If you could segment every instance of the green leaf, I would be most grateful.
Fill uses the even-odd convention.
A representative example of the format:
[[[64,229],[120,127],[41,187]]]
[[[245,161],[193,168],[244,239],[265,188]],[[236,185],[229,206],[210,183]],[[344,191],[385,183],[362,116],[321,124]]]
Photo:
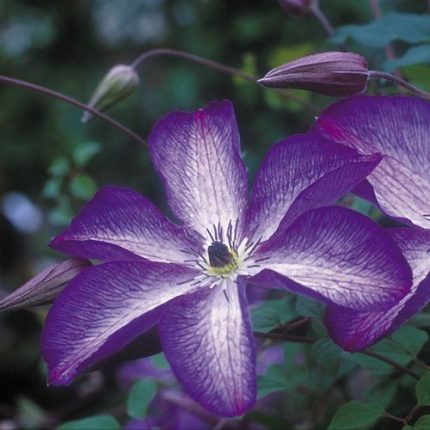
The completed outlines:
[[[54,177],[45,182],[44,187],[42,191],[42,196],[46,199],[56,199],[61,193],[61,187],[63,179],[60,177]]]
[[[342,350],[329,339],[320,339],[313,344],[311,349],[311,353],[313,357],[320,366],[324,369],[328,371],[331,375],[336,376],[339,370],[340,364],[341,362]]]
[[[368,404],[355,401],[351,401],[344,404],[338,409],[331,422],[327,430],[349,430],[360,429],[373,423],[379,419],[384,413],[383,409],[376,405]]]
[[[339,27],[331,38],[331,42],[337,44],[346,43],[350,38],[365,46],[373,48],[383,48],[388,44],[394,41],[398,40],[413,44],[421,43],[430,41],[430,20],[427,14],[420,15],[416,14],[392,13],[388,13],[379,19],[363,25],[348,25]]]
[[[101,416],[96,416],[68,422],[63,424],[58,427],[58,430],[90,430],[120,430],[120,425],[112,416],[106,415],[99,415]]]
[[[64,157],[60,157],[58,158],[52,162],[49,168],[49,173],[53,176],[64,176],[69,172],[71,167],[69,162],[67,158]]]
[[[74,162],[78,167],[82,167],[86,165],[95,155],[101,151],[101,145],[97,142],[89,141],[91,142],[84,142],[74,149],[73,154],[73,158]]]
[[[149,406],[151,402],[154,398],[157,393],[157,386],[153,378],[145,378],[135,383],[130,390],[129,395],[127,401],[127,412],[130,417],[135,418],[145,418]]]
[[[424,44],[416,46],[410,48],[400,57],[390,61],[386,61],[383,65],[384,70],[391,72],[395,70],[396,68],[401,67],[413,65],[423,63],[430,63],[430,44]]]
[[[297,296],[296,303],[296,311],[298,315],[320,319],[323,319],[324,307],[319,302],[303,296]]]
[[[155,368],[160,369],[168,369],[171,367],[170,366],[165,357],[165,355],[164,353],[161,353],[154,355],[151,357],[150,358]]]
[[[416,396],[419,404],[422,405],[430,405],[430,372],[426,372],[421,378],[418,382],[416,386]]]
[[[415,430],[426,430],[430,429],[430,415],[423,415],[425,416],[421,416],[415,423],[412,428]]]
[[[405,351],[412,357],[415,358],[421,350],[424,345],[428,340],[429,336],[426,332],[411,325],[405,325],[391,335],[391,339],[395,342]]]
[[[253,309],[251,313],[253,330],[257,331],[268,332],[281,325],[286,323],[297,316],[293,306],[288,299],[280,299],[278,300],[273,300],[267,301]]]
[[[81,174],[82,175],[75,176],[72,180],[70,184],[70,191],[73,196],[83,200],[87,200],[93,196],[96,190],[96,185],[93,179],[87,175]]]
[[[411,66],[403,67],[402,71],[409,82],[423,90],[430,90],[430,66],[421,64]],[[429,325],[428,320],[430,315],[423,313],[419,313],[414,316],[411,321],[414,321],[418,320],[420,326],[423,321],[421,318],[427,319],[426,325]],[[418,323],[414,322],[415,326]]]
[[[275,364],[270,366],[267,371],[265,375],[259,376],[257,380],[258,390],[258,398],[264,397],[271,393],[279,391],[288,390],[292,388],[292,383],[291,379],[287,376],[286,370],[283,366]]]

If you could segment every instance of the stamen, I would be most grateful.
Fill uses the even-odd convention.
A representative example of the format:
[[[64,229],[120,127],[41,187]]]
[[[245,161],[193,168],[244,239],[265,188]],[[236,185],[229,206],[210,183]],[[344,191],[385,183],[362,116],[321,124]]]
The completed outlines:
[[[195,278],[190,278],[192,279],[188,279],[188,280],[177,283],[175,284],[179,286],[182,285],[189,283],[193,281],[194,281]]]
[[[230,252],[227,246],[221,242],[215,241],[208,248],[209,263],[212,267],[219,268],[229,265],[233,262],[233,256]]]

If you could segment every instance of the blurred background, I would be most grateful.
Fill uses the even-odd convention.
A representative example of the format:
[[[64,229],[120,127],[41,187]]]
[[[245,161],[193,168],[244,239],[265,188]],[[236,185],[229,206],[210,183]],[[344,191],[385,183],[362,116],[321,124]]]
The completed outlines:
[[[303,55],[336,48],[336,40],[365,55],[373,69],[392,69],[394,65],[387,64],[385,49],[376,43],[365,43],[353,32],[331,40],[314,16],[288,16],[276,0],[72,0],[0,0],[0,73],[47,86],[86,102],[98,82],[112,65],[130,63],[142,52],[159,46],[180,49],[209,58],[260,76],[273,67]],[[46,266],[64,258],[47,247],[48,240],[68,224],[72,216],[94,193],[97,188],[106,184],[124,185],[139,190],[168,212],[159,179],[154,174],[145,149],[118,130],[98,120],[85,125],[80,122],[82,111],[49,97],[0,84],[0,299]],[[143,137],[147,136],[156,120],[170,110],[194,110],[215,99],[233,99],[239,123],[245,160],[252,178],[263,155],[269,146],[287,136],[307,130],[320,110],[334,100],[329,97],[291,90],[291,97],[283,97],[275,92],[196,64],[175,58],[155,57],[140,66],[141,85],[136,93],[110,110],[109,114]],[[70,389],[47,388],[45,371],[39,348],[39,335],[47,308],[0,313],[0,430],[52,428],[63,422],[93,415],[110,414],[124,424],[130,419],[124,407],[131,384],[149,373],[162,385],[174,384],[162,358],[115,367],[80,378]],[[182,428],[299,428],[323,428],[335,408],[313,397],[295,404],[287,394],[257,406],[255,414],[239,425],[235,420],[221,423],[188,405],[181,405],[182,397],[173,391],[156,408],[161,414],[175,416],[176,427],[168,423],[156,424],[163,428],[179,428],[183,418]],[[321,0],[321,7],[335,27],[351,24],[364,25],[375,19],[368,1]],[[428,3],[424,0],[380,0],[383,15],[391,11],[428,16]],[[420,58],[399,63],[403,75],[429,91],[430,67]],[[295,350],[282,350],[268,348],[268,361],[287,356],[300,367]],[[412,47],[411,41],[399,39],[393,42],[399,59]],[[141,420],[127,424],[132,428],[151,428],[150,424]],[[371,90],[377,92],[382,89],[373,85]],[[394,91],[390,86],[384,92]]]

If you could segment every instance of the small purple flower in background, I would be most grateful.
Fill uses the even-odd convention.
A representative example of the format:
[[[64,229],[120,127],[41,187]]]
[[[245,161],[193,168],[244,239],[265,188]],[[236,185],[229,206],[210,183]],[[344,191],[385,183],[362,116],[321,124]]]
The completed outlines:
[[[423,308],[430,301],[430,232],[421,229],[401,228],[387,230],[398,244],[412,269],[413,277],[413,284],[411,292],[390,309],[378,312],[357,312],[340,307],[328,306],[326,314],[326,324],[330,335],[336,343],[346,350],[351,351],[357,351],[367,348],[382,338],[392,333],[408,320],[411,316]]]
[[[60,295],[49,312],[42,336],[43,353],[49,369],[49,382],[54,385],[67,385],[79,373],[122,348],[142,333],[157,324],[163,350],[174,373],[190,396],[212,412],[222,416],[241,415],[254,405],[256,394],[255,353],[245,289],[248,282],[269,288],[283,288],[333,304],[361,311],[387,309],[407,294],[411,284],[411,271],[399,249],[388,235],[368,218],[342,207],[328,207],[363,180],[379,163],[380,155],[359,155],[352,149],[334,145],[315,134],[294,136],[273,146],[264,160],[255,180],[252,196],[248,202],[246,169],[240,155],[239,135],[232,105],[225,101],[191,113],[178,112],[167,115],[156,125],[149,138],[152,160],[164,183],[170,207],[182,225],[172,223],[146,198],[131,190],[117,187],[105,187],[87,204],[68,229],[51,242],[53,248],[71,255],[104,261],[80,273]]]
[[[376,201],[384,213],[401,221],[430,230],[430,103],[418,98],[403,96],[360,96],[337,102],[327,109],[319,116],[316,127],[317,131],[330,140],[351,147],[364,154],[380,153],[384,158],[367,179],[374,189],[365,183],[357,189],[357,194],[371,201]]]

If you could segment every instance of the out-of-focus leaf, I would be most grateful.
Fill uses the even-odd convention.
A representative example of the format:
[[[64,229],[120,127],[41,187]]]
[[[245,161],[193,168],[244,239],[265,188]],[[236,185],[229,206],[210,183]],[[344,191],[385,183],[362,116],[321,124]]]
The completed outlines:
[[[258,398],[262,398],[266,396],[271,393],[278,391],[289,390],[293,387],[292,381],[287,375],[285,367],[280,365],[274,364],[269,367],[265,375],[259,376],[257,380],[258,388]]]
[[[425,343],[428,341],[429,337],[426,332],[411,325],[405,325],[391,335],[391,339],[399,345],[402,349],[408,353],[413,357],[416,357],[421,350]]]
[[[58,430],[120,430],[120,424],[112,416],[106,415],[100,415],[72,421],[63,424],[58,427]]]
[[[95,183],[93,179],[89,176],[85,174],[80,174],[82,175],[75,176],[72,180],[70,184],[70,190],[73,196],[83,200],[87,200],[93,196],[97,188]]]
[[[320,339],[313,344],[311,349],[311,353],[316,362],[331,375],[336,376],[339,370],[342,354],[341,348],[336,345],[329,339]]]
[[[323,317],[324,309],[323,305],[316,301],[306,297],[302,296],[297,296],[296,303],[296,310],[297,314],[302,316],[320,319],[324,318]]]
[[[47,199],[55,199],[59,197],[61,193],[61,187],[63,179],[62,177],[53,177],[46,182],[42,191],[42,196]]]
[[[415,430],[426,430],[430,429],[430,415],[423,415],[425,416],[421,416],[415,423],[412,428]]]
[[[419,404],[422,405],[430,405],[430,372],[426,372],[421,378],[418,382],[416,386],[416,396]]]
[[[164,354],[165,353],[159,353],[157,354],[152,356],[151,359],[153,364],[155,368],[160,369],[169,369],[170,367],[169,363],[168,363]]]
[[[89,141],[91,142],[84,142],[74,149],[73,154],[72,154],[74,162],[78,167],[82,167],[86,165],[95,155],[101,151],[101,145],[97,142]]]
[[[23,428],[30,429],[34,429],[41,428],[46,420],[47,416],[46,412],[39,406],[31,400],[25,397],[21,397],[17,399],[18,413],[18,419]]]
[[[430,66],[419,64],[402,68],[403,75],[414,85],[419,87],[424,90],[429,91],[430,89]]]
[[[145,418],[149,406],[151,402],[154,398],[157,393],[157,386],[153,378],[145,378],[135,383],[130,390],[129,395],[127,401],[127,411],[129,416],[135,418]]]
[[[70,163],[67,158],[63,157],[60,157],[55,160],[52,163],[49,168],[49,173],[53,176],[65,176],[68,172],[69,174],[70,168],[71,168]]]
[[[422,43],[430,41],[430,17],[426,14],[419,15],[417,14],[412,14],[396,13],[392,12],[387,14],[376,20],[364,25],[346,25],[337,28],[334,34],[331,38],[331,42],[337,44],[346,43],[350,38],[366,47],[377,48],[382,48],[394,41],[398,40],[412,44]]]
[[[293,305],[286,299],[279,300],[275,300],[267,301],[252,310],[252,327],[257,331],[267,332],[281,325],[286,323],[297,316]]]
[[[387,61],[383,64],[383,68],[387,71],[390,72],[394,71],[396,68],[401,67],[413,65],[421,63],[430,63],[430,44],[424,44],[415,46],[408,49],[402,56],[397,58],[393,60]]]
[[[397,381],[393,382],[384,382],[376,387],[371,388],[368,395],[368,399],[370,403],[375,404],[379,406],[384,409],[388,407],[391,403],[398,387]]]
[[[361,429],[377,421],[384,413],[383,409],[376,405],[368,404],[355,401],[351,401],[346,403],[339,408],[332,420],[327,430],[350,430]]]
[[[62,226],[69,225],[70,221],[73,216],[73,212],[69,198],[62,195],[59,201],[57,207],[51,210],[49,214],[49,219],[52,224]]]

